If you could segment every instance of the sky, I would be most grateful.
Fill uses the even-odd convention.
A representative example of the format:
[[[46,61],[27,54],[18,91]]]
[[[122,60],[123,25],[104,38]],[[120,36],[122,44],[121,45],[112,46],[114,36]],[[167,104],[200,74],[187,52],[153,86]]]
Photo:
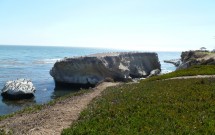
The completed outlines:
[[[215,49],[215,0],[0,0],[0,45],[17,45],[60,46],[83,47],[90,47],[109,48],[135,50],[156,51],[181,51],[198,49],[203,46],[210,50]]]

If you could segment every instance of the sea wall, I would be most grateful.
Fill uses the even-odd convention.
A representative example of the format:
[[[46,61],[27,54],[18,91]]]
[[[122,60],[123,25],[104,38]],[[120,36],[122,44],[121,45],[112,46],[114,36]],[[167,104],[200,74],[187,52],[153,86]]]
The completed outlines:
[[[62,60],[55,63],[53,67],[50,71],[50,75],[54,78],[56,86],[71,85],[84,85],[93,86],[107,78],[111,78],[115,81],[126,81],[132,78],[146,77],[150,75],[150,72],[156,69],[161,69],[161,66],[158,57],[157,53],[144,53],[140,52],[136,53],[131,52],[129,53],[114,53],[98,54],[86,56],[84,57],[66,58]]]

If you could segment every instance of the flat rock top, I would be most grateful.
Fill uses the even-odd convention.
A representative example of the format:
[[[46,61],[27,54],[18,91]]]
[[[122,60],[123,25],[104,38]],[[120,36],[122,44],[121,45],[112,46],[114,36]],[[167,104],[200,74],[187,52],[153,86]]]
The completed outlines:
[[[85,57],[101,57],[112,56],[116,56],[130,54],[151,54],[154,52],[109,52],[105,53],[100,53],[88,55]]]
[[[187,52],[182,52],[182,57],[181,55],[182,59],[183,60],[187,61],[192,59],[201,60],[215,59],[215,53],[200,51],[185,51]]]
[[[118,52],[112,52],[108,53],[100,53],[87,55],[86,57],[100,57],[113,56],[118,56],[123,53],[121,52],[122,53]]]
[[[128,54],[128,55],[132,55],[139,54],[139,55],[144,54],[155,54],[155,52],[108,52],[104,53],[100,53],[92,54],[84,56],[78,56],[70,57],[66,57],[63,59],[59,61],[66,60],[76,59],[83,58],[89,58],[94,57],[98,58],[109,57],[114,56],[112,57],[117,56],[122,56]]]

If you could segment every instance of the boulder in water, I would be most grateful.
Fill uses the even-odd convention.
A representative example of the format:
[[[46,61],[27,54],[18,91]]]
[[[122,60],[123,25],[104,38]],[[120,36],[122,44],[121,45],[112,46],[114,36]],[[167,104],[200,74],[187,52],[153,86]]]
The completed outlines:
[[[6,83],[3,89],[2,88],[2,93],[0,94],[4,97],[2,98],[11,99],[28,99],[34,97],[35,87],[33,85],[32,81],[31,81],[27,79],[16,79],[18,80],[10,81],[6,82]]]
[[[104,53],[91,55],[83,57],[70,58],[66,58],[60,61],[56,62],[50,72],[51,76],[54,78],[56,86],[57,87],[72,85],[73,87],[78,86],[94,86],[98,83],[105,80],[105,78],[110,78],[115,81],[127,81],[132,79],[130,78],[140,78],[149,76],[152,70],[158,69],[160,71],[161,68],[157,53],[132,52],[122,52],[120,53]]]

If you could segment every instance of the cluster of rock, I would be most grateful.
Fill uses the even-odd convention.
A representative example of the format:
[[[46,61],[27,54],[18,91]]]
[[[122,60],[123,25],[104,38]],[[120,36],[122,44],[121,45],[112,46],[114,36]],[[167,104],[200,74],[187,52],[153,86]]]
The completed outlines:
[[[56,86],[75,85],[81,86],[85,85],[89,86],[93,86],[102,81],[106,78],[110,78],[116,81],[124,81],[131,80],[131,78],[138,78],[150,76],[160,73],[161,67],[160,63],[158,59],[158,55],[155,53],[129,52],[131,53],[113,53],[99,54],[91,55],[83,57],[70,58],[66,58],[62,60],[55,63],[53,68],[50,71],[50,75],[54,78]]]
[[[177,69],[184,69],[194,65],[215,65],[215,53],[213,53],[202,51],[185,51],[187,52],[182,52],[181,56],[181,60],[182,62],[178,67]]]
[[[32,82],[30,80],[26,79],[16,79],[18,80],[10,81],[6,82],[6,83],[3,89],[2,88],[2,93],[0,94],[4,97],[2,98],[11,99],[26,99],[34,97],[35,89],[35,87],[34,87]]]

